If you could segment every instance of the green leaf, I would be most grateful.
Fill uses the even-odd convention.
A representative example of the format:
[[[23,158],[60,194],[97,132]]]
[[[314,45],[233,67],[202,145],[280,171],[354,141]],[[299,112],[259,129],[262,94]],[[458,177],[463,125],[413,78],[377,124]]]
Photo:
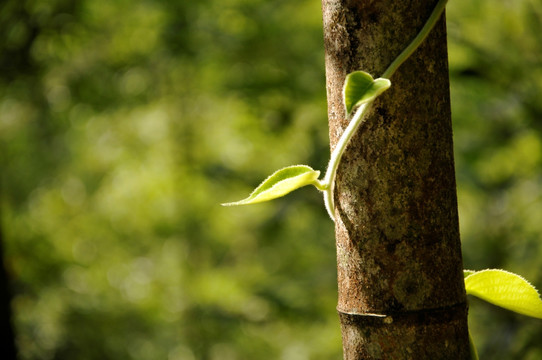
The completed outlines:
[[[278,170],[266,179],[245,199],[235,202],[221,204],[224,206],[231,206],[251,204],[267,201],[283,196],[301,187],[308,185],[313,185],[319,188],[318,177],[321,171],[313,170],[311,167],[303,165],[294,165]]]
[[[542,301],[536,289],[527,281],[519,275],[502,270],[494,269],[489,269],[476,272],[470,275],[465,278],[465,285],[467,294],[473,295],[493,304],[518,313],[533,317],[542,319]]]
[[[374,100],[380,94],[390,87],[391,83],[390,80],[382,78],[375,79],[368,73],[361,71],[357,71],[351,73],[346,76],[343,92],[343,98],[347,114],[349,115],[354,107],[361,104]]]

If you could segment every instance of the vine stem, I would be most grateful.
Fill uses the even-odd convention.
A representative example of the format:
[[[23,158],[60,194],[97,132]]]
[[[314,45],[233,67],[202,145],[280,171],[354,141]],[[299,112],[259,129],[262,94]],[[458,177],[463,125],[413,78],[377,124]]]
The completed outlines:
[[[323,184],[325,188],[324,193],[324,203],[329,215],[333,221],[335,220],[334,215],[334,200],[333,196],[335,179],[338,166],[342,158],[344,152],[350,140],[364,120],[364,115],[370,107],[373,101],[369,101],[369,102],[362,104],[356,111],[352,119],[347,127],[344,131],[336,145],[335,149],[332,153],[325,176],[323,180]]]
[[[425,39],[433,28],[436,23],[439,19],[444,10],[448,0],[439,0],[439,1],[423,27],[417,35],[411,42],[399,55],[388,67],[381,76],[381,77],[389,79],[406,59],[408,59],[412,54],[421,44]]]
[[[335,221],[334,186],[337,169],[347,145],[359,127],[365,121],[364,116],[370,108],[374,100],[372,100],[359,106],[347,127],[341,136],[333,152],[332,152],[330,161],[323,180],[317,182],[317,188],[323,191],[324,201],[327,212],[333,221]],[[439,0],[424,26],[416,36],[410,43],[388,67],[382,75],[382,78],[389,79],[401,65],[405,60],[409,58],[412,54],[422,43],[436,24],[443,12],[448,0]]]

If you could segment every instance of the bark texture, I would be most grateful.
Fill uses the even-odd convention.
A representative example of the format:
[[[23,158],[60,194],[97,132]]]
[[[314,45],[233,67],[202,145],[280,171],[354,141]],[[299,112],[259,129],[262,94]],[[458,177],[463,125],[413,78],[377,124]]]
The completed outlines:
[[[450,106],[445,20],[444,15],[422,45],[391,78],[392,87],[376,100],[365,122],[351,141],[338,168],[335,191],[338,276],[338,309],[341,321],[345,359],[469,359],[466,298],[463,279],[457,208]],[[322,0],[326,57],[326,74],[331,148],[335,145],[348,123],[342,99],[342,88],[346,74],[362,69],[377,78],[419,32],[436,4],[436,0]]]

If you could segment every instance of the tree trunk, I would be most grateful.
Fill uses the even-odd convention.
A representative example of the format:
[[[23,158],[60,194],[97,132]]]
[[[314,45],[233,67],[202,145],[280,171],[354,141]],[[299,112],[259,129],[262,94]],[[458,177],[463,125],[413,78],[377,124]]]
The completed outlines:
[[[458,221],[450,107],[445,20],[443,15],[423,44],[391,78],[392,87],[376,100],[364,123],[347,148],[337,172],[335,192],[338,275],[338,309],[342,330],[344,359],[469,359],[466,297],[464,285]],[[395,1],[389,0],[322,0],[326,57],[326,70],[330,137],[332,149],[347,125],[342,97],[342,89],[345,76],[352,71],[365,70],[377,78],[419,32],[436,4],[436,0]]]

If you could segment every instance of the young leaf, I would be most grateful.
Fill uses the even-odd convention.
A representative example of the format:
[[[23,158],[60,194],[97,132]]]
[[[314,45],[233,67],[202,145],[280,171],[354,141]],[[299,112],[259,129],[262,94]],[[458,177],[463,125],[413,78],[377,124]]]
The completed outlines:
[[[542,300],[537,291],[530,283],[520,276],[503,270],[491,269],[475,272],[465,278],[465,285],[467,293],[478,297],[493,304],[518,313],[533,317],[542,319]]]
[[[313,170],[311,167],[303,165],[294,165],[278,170],[266,179],[246,198],[240,201],[222,204],[224,206],[231,206],[251,204],[267,201],[283,196],[294,190],[307,185],[314,185],[318,187],[318,178],[321,171]]]
[[[390,87],[391,83],[388,79],[381,78],[375,79],[368,73],[361,71],[355,71],[346,76],[343,92],[343,98],[347,114],[349,115],[355,106],[374,100],[380,94]]]

